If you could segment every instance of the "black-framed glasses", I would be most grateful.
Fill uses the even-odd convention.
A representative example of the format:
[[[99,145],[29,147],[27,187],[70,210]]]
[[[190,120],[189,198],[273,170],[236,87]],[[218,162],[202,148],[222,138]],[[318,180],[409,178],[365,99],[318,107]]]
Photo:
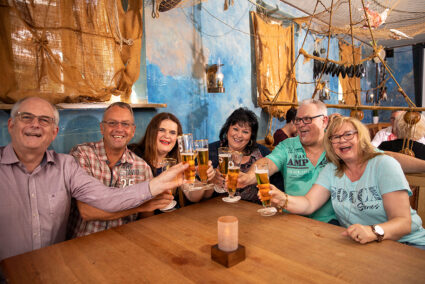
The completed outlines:
[[[316,118],[323,116],[325,115],[321,114],[319,115],[318,115],[311,117],[296,117],[294,120],[294,124],[296,125],[300,124],[301,120],[304,124],[311,124],[313,119]]]
[[[37,116],[31,113],[25,112],[18,112],[16,116],[20,119],[19,120],[25,124],[29,124],[33,123],[34,119],[36,119],[37,117],[38,123],[42,126],[49,126],[55,122],[55,118],[48,116],[43,116],[45,115],[39,116]]]
[[[352,131],[347,131],[345,132],[341,135],[333,135],[329,137],[329,139],[333,145],[334,144],[340,143],[342,137],[346,141],[348,141],[353,139],[354,135],[358,133],[359,132],[354,130]]]
[[[113,128],[117,128],[119,124],[120,125],[124,128],[127,129],[134,125],[135,124],[127,121],[123,121],[123,122],[111,120],[112,121],[103,121],[101,122],[105,124],[109,126],[107,127]]]

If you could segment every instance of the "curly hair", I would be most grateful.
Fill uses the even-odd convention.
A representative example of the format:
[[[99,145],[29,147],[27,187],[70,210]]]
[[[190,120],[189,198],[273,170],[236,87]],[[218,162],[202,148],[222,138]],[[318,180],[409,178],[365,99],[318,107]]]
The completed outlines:
[[[258,122],[257,117],[254,112],[246,108],[241,107],[235,110],[227,119],[220,131],[219,137],[221,146],[225,147],[228,146],[228,141],[227,134],[230,127],[237,124],[241,126],[248,125],[251,129],[251,135],[250,140],[246,146],[244,150],[244,154],[248,155],[252,153],[256,147],[257,134],[259,125]]]

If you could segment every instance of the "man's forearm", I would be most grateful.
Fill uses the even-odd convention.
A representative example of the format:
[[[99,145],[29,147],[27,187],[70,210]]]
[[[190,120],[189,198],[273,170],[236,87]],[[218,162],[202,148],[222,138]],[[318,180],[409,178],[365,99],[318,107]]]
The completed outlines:
[[[402,168],[404,173],[424,173],[425,171],[425,160],[423,160],[413,157],[400,153],[397,152],[385,151],[385,154],[389,155],[396,159],[400,164]]]
[[[115,212],[107,212],[79,201],[77,201],[78,210],[79,210],[81,217],[84,221],[101,220],[107,221],[111,220],[115,220],[121,218],[137,213],[140,211],[138,207],[126,210]]]

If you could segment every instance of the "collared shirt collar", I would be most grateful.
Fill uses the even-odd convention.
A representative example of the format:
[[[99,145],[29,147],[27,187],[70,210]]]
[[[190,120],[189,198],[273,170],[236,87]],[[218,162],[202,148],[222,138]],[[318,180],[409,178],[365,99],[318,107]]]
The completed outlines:
[[[12,143],[9,143],[4,149],[3,154],[0,160],[1,165],[2,164],[12,164],[19,163],[20,161],[15,152],[13,148]],[[50,150],[47,150],[43,158],[43,162],[45,160],[49,163],[55,163],[55,160],[53,155],[54,151]]]
[[[103,139],[98,142],[100,143],[96,143],[96,149],[98,153],[99,157],[102,161],[108,162],[108,157],[107,157],[104,143]],[[126,164],[124,163],[132,164],[134,163],[134,159],[131,154],[130,150],[126,147],[124,152],[120,160],[117,164]]]
[[[10,143],[3,149],[3,154],[0,159],[0,164],[10,165],[15,164],[17,164],[24,172],[28,172],[27,171],[24,165],[19,159],[16,154],[13,148],[12,143]],[[38,166],[34,169],[31,174],[33,174],[37,172],[47,164],[50,163],[50,164],[54,164],[56,163],[54,155],[54,150],[47,150],[44,154],[42,160]]]

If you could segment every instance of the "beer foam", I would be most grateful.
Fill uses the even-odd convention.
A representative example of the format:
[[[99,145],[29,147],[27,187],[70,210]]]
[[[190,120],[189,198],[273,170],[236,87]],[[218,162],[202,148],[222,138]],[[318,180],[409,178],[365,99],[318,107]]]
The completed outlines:
[[[184,152],[182,153],[181,154],[181,155],[192,156],[193,156],[196,154],[192,152]]]
[[[201,152],[208,151],[208,148],[198,148],[197,151]]]
[[[241,168],[237,166],[236,166],[229,166],[228,169],[231,170],[236,170]]]
[[[223,153],[218,155],[220,156],[218,157],[231,157],[231,154],[229,153]]]
[[[257,174],[268,174],[268,170],[258,169],[256,169],[255,172]]]

